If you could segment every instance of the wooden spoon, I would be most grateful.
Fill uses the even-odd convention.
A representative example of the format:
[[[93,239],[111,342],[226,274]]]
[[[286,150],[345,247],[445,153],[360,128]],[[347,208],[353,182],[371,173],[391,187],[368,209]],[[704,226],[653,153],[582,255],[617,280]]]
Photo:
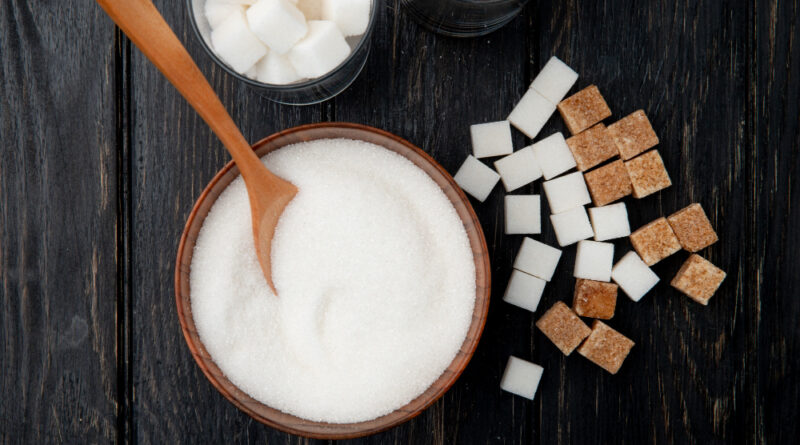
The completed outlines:
[[[278,220],[284,209],[297,193],[297,187],[271,173],[256,155],[227,112],[218,97],[181,43],[150,0],[96,0],[100,6],[145,55],[177,89],[206,122],[232,156],[245,182],[250,201],[254,239],[258,259],[269,287],[276,292],[271,276],[271,243]]]

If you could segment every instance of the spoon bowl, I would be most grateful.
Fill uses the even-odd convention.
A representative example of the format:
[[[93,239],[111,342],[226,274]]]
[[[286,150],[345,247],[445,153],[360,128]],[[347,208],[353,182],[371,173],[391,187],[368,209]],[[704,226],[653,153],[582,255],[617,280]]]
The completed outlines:
[[[96,0],[108,15],[143,53],[162,73],[206,122],[228,151],[237,165],[245,182],[250,202],[254,240],[259,263],[268,285],[277,296],[271,275],[271,241],[278,221],[285,207],[298,192],[295,186],[271,173],[254,153],[216,94],[183,45],[150,0]]]
[[[457,355],[443,373],[426,391],[404,406],[390,413],[372,420],[357,423],[337,424],[311,421],[285,413],[261,403],[239,389],[227,378],[215,363],[199,338],[192,315],[190,280],[190,268],[195,244],[203,222],[217,198],[240,173],[234,163],[229,163],[213,178],[196,203],[188,219],[179,244],[175,274],[175,286],[177,310],[183,333],[195,361],[209,380],[229,401],[257,421],[286,432],[312,438],[333,440],[360,437],[389,429],[418,415],[446,392],[455,382],[467,365],[474,352],[486,321],[490,295],[490,268],[486,242],[479,222],[467,198],[448,173],[427,154],[407,141],[387,132],[363,125],[347,123],[319,123],[292,128],[270,136],[255,144],[253,149],[258,157],[285,146],[306,141],[331,138],[343,138],[366,141],[381,146],[405,157],[426,173],[442,190],[457,212],[467,233],[476,269],[476,291],[472,319],[466,336]]]

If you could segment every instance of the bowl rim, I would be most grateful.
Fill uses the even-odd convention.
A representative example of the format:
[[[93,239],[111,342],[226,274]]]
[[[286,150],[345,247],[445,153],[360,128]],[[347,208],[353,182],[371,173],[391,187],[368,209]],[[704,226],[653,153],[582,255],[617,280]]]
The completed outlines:
[[[330,440],[358,438],[387,430],[419,415],[449,390],[463,372],[473,355],[485,326],[490,299],[491,283],[491,267],[485,237],[478,218],[467,197],[446,170],[429,155],[411,143],[391,133],[366,125],[343,122],[324,122],[293,127],[266,137],[253,145],[253,149],[261,156],[281,147],[302,141],[340,137],[359,139],[351,133],[360,133],[364,137],[372,137],[367,141],[380,145],[376,140],[382,140],[403,148],[431,167],[441,181],[450,185],[447,191],[428,170],[423,169],[440,187],[456,209],[468,235],[476,269],[476,295],[471,322],[464,342],[446,370],[422,393],[402,407],[380,417],[363,422],[338,424],[312,421],[279,411],[250,397],[227,379],[208,353],[199,337],[192,318],[189,285],[190,263],[197,234],[209,210],[219,195],[239,173],[233,161],[229,161],[210,181],[194,204],[183,230],[177,252],[174,277],[176,306],[183,336],[195,361],[211,384],[231,403],[257,421],[284,432],[309,438]],[[349,135],[345,136],[316,136],[338,130]],[[406,154],[384,147],[412,161]]]
[[[276,91],[291,92],[317,86],[338,73],[340,69],[349,64],[362,47],[371,43],[372,35],[383,0],[372,0],[369,21],[367,28],[360,39],[354,46],[347,58],[330,71],[319,77],[289,84],[271,84],[252,79],[235,70],[224,62],[211,47],[203,36],[197,23],[194,7],[194,0],[185,0],[187,12],[191,26],[195,35],[208,56],[226,72],[235,78],[251,86],[259,88],[265,88]]]

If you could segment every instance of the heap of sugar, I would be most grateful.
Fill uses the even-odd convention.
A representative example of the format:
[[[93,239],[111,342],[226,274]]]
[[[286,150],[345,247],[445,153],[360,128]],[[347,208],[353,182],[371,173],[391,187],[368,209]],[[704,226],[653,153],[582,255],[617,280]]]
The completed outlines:
[[[250,78],[264,83],[279,85],[320,77],[331,71],[347,59],[353,49],[346,39],[363,35],[368,29],[373,0],[206,0],[203,10],[210,29],[210,41],[213,51],[232,69]],[[349,42],[358,42],[358,37]]]
[[[200,231],[192,259],[190,281],[193,317],[200,337],[215,363],[237,387],[269,406],[305,419],[337,423],[366,421],[398,409],[425,391],[445,370],[459,351],[471,322],[476,293],[473,255],[464,226],[448,198],[431,178],[405,158],[373,144],[341,139],[330,139],[303,143],[281,149],[263,158],[272,171],[297,185],[300,191],[281,216],[272,244],[272,274],[279,296],[270,293],[256,259],[247,193],[241,177],[232,182],[215,202]]]

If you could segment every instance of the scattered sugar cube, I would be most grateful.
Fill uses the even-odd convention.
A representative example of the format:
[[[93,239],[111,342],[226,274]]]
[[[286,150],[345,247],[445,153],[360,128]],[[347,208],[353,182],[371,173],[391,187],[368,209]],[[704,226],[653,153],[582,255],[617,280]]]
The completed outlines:
[[[257,77],[258,72],[257,65],[265,58],[263,58],[258,62],[246,72],[243,74],[247,77],[251,79],[256,79]]]
[[[567,171],[575,167],[576,163],[562,134],[558,132],[552,135],[547,137],[532,145],[533,150],[542,173],[545,180],[550,180]]]
[[[604,125],[600,123],[586,130],[567,139],[566,142],[571,151],[577,166],[580,171],[585,171],[619,154],[617,147]]]
[[[599,320],[594,320],[591,333],[578,350],[577,352],[612,374],[616,374],[635,343],[628,338]]]
[[[726,277],[726,273],[702,257],[696,254],[692,254],[682,266],[674,278],[671,282],[672,286],[688,296],[695,301],[703,305],[707,305],[709,300],[714,294]]]
[[[304,15],[307,21],[312,20],[322,20],[323,18],[322,8],[323,0],[295,0],[296,4],[298,8]]]
[[[656,285],[659,280],[658,276],[654,273],[636,253],[631,251],[621,258],[613,267],[611,277],[628,296],[632,300],[637,302],[651,289]]]
[[[543,183],[543,188],[548,200],[549,206],[552,213],[557,214],[591,203],[591,199],[583,176],[580,172],[574,172]]]
[[[556,106],[543,96],[533,89],[528,89],[507,118],[510,123],[528,137],[532,139],[535,138],[553,113],[555,112]]]
[[[631,232],[625,203],[620,202],[615,204],[599,207],[589,208],[588,211],[594,233],[594,241],[605,241],[629,236]]]
[[[668,217],[668,222],[678,239],[682,247],[690,252],[696,252],[718,241],[718,238],[700,203],[694,203]]]
[[[628,160],[649,149],[658,144],[659,140],[643,110],[638,110],[633,113],[608,126],[608,130],[616,144],[623,160]]]
[[[285,54],[308,33],[308,25],[302,12],[291,2],[287,0],[260,0],[247,9],[247,20],[251,29],[265,45],[278,54]]]
[[[561,250],[527,237],[525,237],[513,264],[513,268],[550,282],[558,263],[561,255]]]
[[[539,195],[505,195],[505,234],[537,234],[541,233],[541,208]]]
[[[632,193],[632,185],[625,167],[622,160],[616,160],[584,174],[585,181],[589,190],[595,206],[603,206],[629,195]]]
[[[573,300],[573,309],[576,314],[580,316],[601,319],[610,319],[614,317],[618,289],[618,285],[613,283],[604,282],[584,279],[577,279]]]
[[[625,162],[625,166],[628,172],[633,188],[633,194],[634,198],[643,198],[668,187],[671,186],[671,180],[666,170],[661,157],[657,150],[652,150]]]
[[[213,49],[220,58],[234,70],[240,73],[245,73],[269,52],[267,48],[249,28],[245,14],[243,10],[233,12],[217,27],[211,32],[211,41]]]
[[[243,12],[245,11],[244,6],[240,4],[226,0],[207,0],[204,6],[204,14],[212,29],[216,28],[231,14],[236,11]]]
[[[473,155],[477,158],[481,158],[506,155],[513,153],[513,144],[509,122],[504,120],[495,122],[470,125],[470,131],[473,151]]]
[[[655,220],[638,229],[630,235],[630,241],[636,251],[641,258],[649,267],[667,257],[679,251],[681,247],[678,239],[666,219],[662,217]]]
[[[591,329],[563,302],[557,301],[536,323],[537,328],[561,350],[564,355],[568,355],[591,333]]]
[[[543,176],[531,145],[515,152],[494,162],[495,169],[500,175],[505,188],[507,192],[513,191],[538,179]]]
[[[614,246],[612,243],[600,242],[587,240],[583,240],[578,242],[576,257],[573,277],[592,280],[609,282],[611,279],[611,272],[613,264]]]
[[[507,287],[503,297],[503,301],[532,312],[536,311],[546,284],[546,281],[518,270],[513,270]]]
[[[542,367],[533,363],[518,358],[513,356],[510,356],[506,367],[502,377],[500,385],[503,390],[528,399],[533,400],[535,394],[539,384],[543,371]]]
[[[566,125],[572,134],[577,134],[598,123],[612,115],[611,111],[596,85],[590,85],[582,90],[559,103],[557,107]]]
[[[580,206],[562,213],[551,215],[550,217],[557,240],[560,246],[564,247],[593,236],[593,231],[588,216],[584,207]]]
[[[371,10],[371,0],[322,0],[321,2],[323,19],[335,22],[341,31],[346,36],[362,35],[367,29],[369,22]]]
[[[459,186],[466,192],[482,202],[486,199],[501,177],[493,170],[474,157],[469,155],[456,173],[454,179]]]
[[[573,70],[562,61],[556,57],[551,57],[536,77],[530,86],[530,88],[536,91],[550,102],[555,105],[559,103],[578,79],[578,73]]]
[[[256,64],[257,74],[257,80],[264,83],[278,85],[289,84],[297,81],[301,79],[287,57],[271,51]]]
[[[350,53],[350,47],[341,33],[334,23],[329,21],[308,21],[308,32],[305,37],[296,44],[287,55],[298,75],[305,78],[315,78],[327,74],[347,59]]]

